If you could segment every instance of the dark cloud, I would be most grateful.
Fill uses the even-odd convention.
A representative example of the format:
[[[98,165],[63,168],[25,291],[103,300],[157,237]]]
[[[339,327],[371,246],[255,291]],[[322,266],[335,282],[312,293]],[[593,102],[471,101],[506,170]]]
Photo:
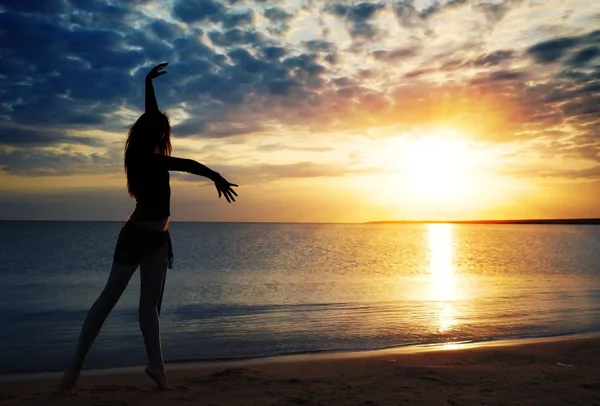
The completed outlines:
[[[264,127],[258,123],[250,121],[236,122],[234,117],[223,117],[221,121],[208,123],[199,119],[189,119],[173,127],[173,131],[176,136],[203,138],[225,138],[242,135],[247,135],[261,130]]]
[[[234,28],[226,31],[227,32],[215,31],[209,32],[208,35],[214,45],[225,47],[230,47],[238,45],[253,44],[262,43],[264,39],[261,33],[256,31],[245,31],[238,28]]]
[[[309,51],[316,52],[325,52],[332,53],[337,52],[337,47],[335,43],[329,41],[321,40],[312,40],[308,41],[304,41],[303,44]]]
[[[558,38],[536,44],[528,49],[528,53],[534,57],[538,63],[550,63],[558,60],[567,52],[580,42],[575,38]]]
[[[4,9],[5,10],[26,13],[32,13],[55,14],[63,12],[67,10],[69,6],[69,2],[66,0],[30,0],[26,1],[14,0],[3,0],[0,4],[0,10]]]
[[[87,154],[70,150],[71,149],[67,148],[62,150],[18,149],[7,151],[0,149],[0,168],[4,171],[10,174],[33,176],[46,176],[69,175],[76,173],[100,173],[113,172],[119,170],[122,163],[106,155],[102,155],[97,153]]]
[[[401,1],[396,1],[393,5],[394,13],[398,22],[402,27],[409,28],[424,27],[427,20],[435,16],[443,13],[449,10],[456,9],[469,3],[469,0],[452,0],[445,2],[441,2],[437,1],[433,3],[421,10],[418,10],[414,0],[403,0]]]
[[[494,24],[498,23],[503,19],[510,9],[511,4],[515,1],[507,0],[502,2],[496,3],[488,2],[490,3],[484,3],[476,4],[475,7],[481,11],[487,19],[489,23]]]
[[[436,70],[429,68],[421,68],[423,69],[419,69],[406,73],[403,77],[408,79],[415,78],[434,72]]]
[[[590,46],[580,50],[574,54],[572,58],[569,62],[570,65],[577,67],[588,63],[600,56],[600,48],[594,46]]]
[[[219,1],[213,0],[197,0],[193,1],[185,0],[175,0],[172,11],[174,16],[185,23],[192,23],[201,22],[207,19],[211,19],[213,21],[218,21],[226,9]]]
[[[96,138],[86,137],[80,137],[70,136],[56,130],[49,130],[35,129],[12,126],[2,125],[0,128],[0,145],[21,146],[50,146],[60,144],[75,144],[91,146],[99,146],[104,144]]]
[[[397,2],[393,5],[395,15],[400,25],[407,28],[412,28],[417,26],[422,23],[422,18],[419,12],[414,5],[414,0],[406,0]]]
[[[477,84],[481,84],[493,82],[500,82],[516,80],[522,79],[527,76],[524,72],[516,71],[505,70],[496,71],[488,72],[473,79],[471,83]]]
[[[233,12],[227,13],[222,17],[221,21],[224,28],[231,28],[239,26],[253,25],[254,21],[254,12],[251,10],[247,10],[242,12]]]
[[[272,22],[285,22],[293,18],[294,14],[288,12],[284,9],[280,7],[269,7],[264,12],[265,19],[266,18]]]
[[[149,25],[150,30],[152,31],[154,35],[160,38],[171,38],[183,35],[183,33],[180,27],[176,25],[160,19],[154,19]]]
[[[231,11],[219,1],[215,0],[196,0],[192,1],[186,0],[176,0],[173,4],[172,12],[173,16],[183,22],[190,24],[208,21],[215,23],[220,23],[225,29],[233,28],[238,26],[251,25],[254,23],[254,10],[248,9],[241,11]]]
[[[596,46],[600,41],[600,29],[580,36],[574,36],[557,38],[541,42],[528,48],[527,53],[533,57],[537,62],[546,64],[556,62],[560,60],[565,56],[569,54],[575,53],[571,60],[571,64],[580,65],[588,62],[595,58],[598,54],[598,50]]]
[[[251,54],[248,50],[241,48],[236,48],[229,52],[228,55],[236,64],[239,67],[245,71],[256,74],[264,71],[268,69],[269,67],[268,63],[265,62]]]
[[[188,58],[195,58],[210,57],[214,54],[214,50],[209,47],[202,42],[201,39],[197,37],[177,37],[171,40],[171,44],[176,51],[177,51],[178,55],[184,55]]]
[[[350,5],[341,3],[334,4],[326,7],[326,11],[343,19],[349,24],[349,31],[351,36],[355,39],[372,39],[376,37],[378,33],[378,29],[370,21],[377,13],[386,7],[385,3],[370,3],[365,2],[354,5]]]
[[[182,122],[178,124],[173,126],[172,130],[174,135],[179,136],[186,137],[193,136],[197,136],[202,134],[206,126],[206,124],[203,120],[199,119],[190,119]]]
[[[473,65],[477,66],[488,67],[492,67],[513,59],[515,58],[515,51],[511,50],[500,50],[484,55],[482,55],[473,61]]]
[[[470,0],[450,0],[449,2],[443,3],[436,2],[424,9],[419,13],[419,17],[423,19],[427,19],[448,9],[458,8],[460,6],[467,4]],[[407,3],[401,2],[404,3],[405,8]]]
[[[294,18],[294,14],[288,12],[284,9],[280,7],[271,7],[264,10],[264,17],[268,19],[271,25],[266,29],[271,33],[277,35],[281,35],[289,31],[290,27],[290,21]]]
[[[421,47],[415,46],[407,46],[388,51],[386,50],[379,50],[372,53],[373,57],[378,60],[388,62],[395,62],[413,57],[418,55]]]
[[[290,151],[311,152],[326,152],[335,150],[333,147],[313,147],[309,146],[301,147],[293,147],[288,145],[280,144],[264,144],[259,146],[254,149],[258,151],[269,152],[276,152],[285,151],[292,150]]]
[[[261,130],[264,128],[261,124],[253,122],[235,122],[235,118],[231,117],[229,121],[225,122],[209,124],[203,133],[203,135],[209,138],[224,138],[241,135],[247,135]]]
[[[284,47],[274,46],[269,46],[265,48],[264,47],[263,52],[265,58],[272,60],[274,59],[278,59],[284,57],[287,53],[288,52]]]

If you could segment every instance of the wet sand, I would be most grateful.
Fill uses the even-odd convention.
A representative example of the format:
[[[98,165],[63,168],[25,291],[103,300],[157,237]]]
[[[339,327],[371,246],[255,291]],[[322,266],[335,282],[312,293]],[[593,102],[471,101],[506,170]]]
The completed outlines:
[[[77,391],[68,397],[55,397],[52,392],[60,375],[28,377],[3,377],[0,381],[0,405],[117,405],[121,406],[196,405],[364,405],[479,405],[600,405],[600,335],[586,335],[537,340],[506,341],[474,346],[461,345],[432,348],[395,349],[369,352],[282,357],[239,362],[168,365],[170,381],[178,390],[171,392],[158,391],[140,367],[99,371],[85,371],[82,375]]]

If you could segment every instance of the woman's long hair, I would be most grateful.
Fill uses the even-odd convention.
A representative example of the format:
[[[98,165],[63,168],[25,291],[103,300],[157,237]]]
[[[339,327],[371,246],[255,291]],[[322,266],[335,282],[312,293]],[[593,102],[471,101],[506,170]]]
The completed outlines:
[[[128,133],[128,137],[125,145],[124,162],[125,170],[127,177],[127,187],[130,196],[135,198],[143,179],[144,175],[143,169],[136,165],[140,158],[148,157],[152,154],[170,155],[172,150],[171,139],[171,127],[169,117],[164,113],[158,112],[142,114],[130,129]]]

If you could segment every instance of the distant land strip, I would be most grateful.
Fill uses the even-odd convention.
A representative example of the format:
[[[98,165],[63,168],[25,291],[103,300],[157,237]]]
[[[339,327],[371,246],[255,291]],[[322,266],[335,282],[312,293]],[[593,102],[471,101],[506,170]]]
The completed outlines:
[[[425,220],[396,220],[390,221],[390,220],[366,222],[365,224],[428,224],[432,223],[455,224],[535,224],[580,225],[600,225],[600,218],[579,218],[575,219],[526,219],[504,220]]]

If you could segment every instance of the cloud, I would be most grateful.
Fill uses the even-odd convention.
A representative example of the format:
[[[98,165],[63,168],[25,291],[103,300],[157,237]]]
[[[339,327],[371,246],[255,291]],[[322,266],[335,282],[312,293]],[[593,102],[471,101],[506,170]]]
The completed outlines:
[[[74,137],[78,130],[124,131],[143,109],[143,76],[154,63],[169,61],[168,74],[154,82],[160,107],[175,116],[174,137],[223,139],[233,137],[250,145],[256,132],[286,126],[327,136],[339,131],[369,131],[376,127],[397,126],[400,130],[437,123],[459,126],[465,122],[482,141],[505,142],[538,137],[544,129],[571,126],[578,149],[569,150],[583,157],[599,136],[594,126],[600,88],[598,67],[600,31],[535,31],[534,39],[545,34],[543,42],[490,46],[487,30],[453,36],[422,32],[413,28],[434,29],[437,22],[451,29],[456,15],[472,13],[469,18],[485,16],[488,26],[507,24],[517,11],[518,1],[475,3],[460,0],[436,2],[420,9],[422,2],[404,1],[339,2],[331,1],[275,2],[198,0],[167,3],[147,1],[110,2],[99,0],[3,1],[0,17],[0,129],[15,128],[13,133],[0,133],[0,146],[37,149],[72,143],[100,150],[104,145],[91,137]],[[400,25],[387,30],[380,24],[392,11]],[[336,29],[341,26],[351,34],[352,46],[344,43]],[[26,155],[14,155],[12,159],[24,159]]]
[[[378,60],[388,62],[395,62],[413,57],[418,55],[420,47],[416,46],[408,46],[386,51],[388,50],[377,50],[372,53],[373,57]]]
[[[69,147],[62,150],[49,150],[31,149],[27,150],[20,148],[9,151],[0,150],[0,168],[9,174],[31,176],[51,176],[79,174],[85,173],[89,174],[113,172],[122,169],[122,161],[118,161],[108,156],[97,153],[87,154],[71,150]]]
[[[514,167],[505,171],[506,174],[517,177],[529,177],[534,176],[544,178],[550,178],[565,179],[573,181],[598,181],[600,178],[600,164],[586,169],[565,169],[543,168],[532,168],[528,166],[524,167]]]
[[[542,63],[550,63],[558,60],[567,52],[576,45],[578,44],[578,40],[575,38],[557,38],[559,39],[554,39],[537,44],[528,49],[528,53],[534,57],[537,62]]]
[[[489,23],[495,24],[501,21],[510,10],[511,3],[517,3],[517,1],[508,0],[498,3],[494,3],[490,2],[486,3],[482,3],[475,5],[485,16]]]
[[[432,4],[424,9],[419,13],[419,17],[423,19],[428,19],[446,10],[451,9],[457,8],[466,4],[470,1],[468,0],[451,0],[444,3],[436,2]]]
[[[482,55],[476,59],[472,61],[473,65],[477,66],[490,67],[498,65],[514,59],[516,56],[516,52],[513,50],[499,50],[488,54]]]
[[[225,32],[217,31],[208,32],[208,35],[214,45],[225,47],[231,47],[240,45],[255,44],[264,41],[264,40],[260,32],[254,31],[245,31],[238,28],[233,28]]]
[[[195,119],[185,120],[183,123],[174,126],[173,131],[179,136],[189,136],[205,138],[227,138],[240,135],[246,135],[257,132],[263,129],[263,126],[255,122],[236,122],[232,120],[225,121],[218,123],[208,123]]]
[[[348,24],[351,37],[355,39],[373,39],[377,36],[379,31],[370,21],[382,10],[386,7],[386,3],[372,3],[364,2],[352,5],[340,3],[336,3],[326,7],[325,11],[342,19]]]
[[[28,1],[10,0],[4,0],[0,6],[6,10],[27,13],[34,13],[55,14],[66,11],[69,6],[68,0],[32,0]]]
[[[254,13],[252,9],[248,9],[241,11],[231,11],[219,1],[215,0],[197,0],[193,1],[183,0],[175,0],[173,4],[172,11],[173,16],[183,22],[188,24],[199,23],[208,21],[221,24],[223,28],[230,29],[240,26],[253,25],[254,21]]]
[[[575,36],[556,38],[538,43],[528,48],[527,53],[533,57],[538,63],[547,64],[560,61],[565,55],[575,53],[571,62],[578,65],[585,64],[593,59],[598,55],[598,51],[595,46],[600,40],[600,30],[598,30],[579,36]],[[581,46],[591,46],[583,49],[582,50]]]
[[[104,145],[102,141],[92,137],[72,136],[68,135],[57,130],[49,129],[36,129],[5,125],[0,125],[0,146],[4,145],[13,146],[51,146],[57,144],[68,144],[94,146],[99,146]]]
[[[425,27],[425,23],[430,19],[437,16],[440,16],[448,11],[456,9],[468,4],[471,0],[452,0],[444,2],[436,1],[421,10],[418,10],[414,0],[403,0],[392,3],[394,13],[398,22],[402,27],[410,29],[420,27]]]
[[[240,179],[240,183],[245,180],[244,184],[257,183],[263,180],[307,178],[340,177],[352,174],[359,174],[374,173],[378,172],[378,168],[350,168],[349,166],[337,164],[322,164],[311,162],[299,162],[288,164],[264,164],[240,166],[226,165],[222,165],[223,170],[237,179]],[[198,178],[192,175],[183,174],[178,178],[185,181],[197,182]]]
[[[226,9],[219,1],[213,0],[197,0],[195,1],[181,0],[174,1],[172,11],[174,16],[183,22],[188,23],[202,22],[207,19],[210,19],[214,21],[218,21]]]
[[[590,62],[600,56],[600,48],[594,46],[590,46],[576,52],[573,56],[571,60],[569,61],[569,65],[576,67],[588,64]]]

